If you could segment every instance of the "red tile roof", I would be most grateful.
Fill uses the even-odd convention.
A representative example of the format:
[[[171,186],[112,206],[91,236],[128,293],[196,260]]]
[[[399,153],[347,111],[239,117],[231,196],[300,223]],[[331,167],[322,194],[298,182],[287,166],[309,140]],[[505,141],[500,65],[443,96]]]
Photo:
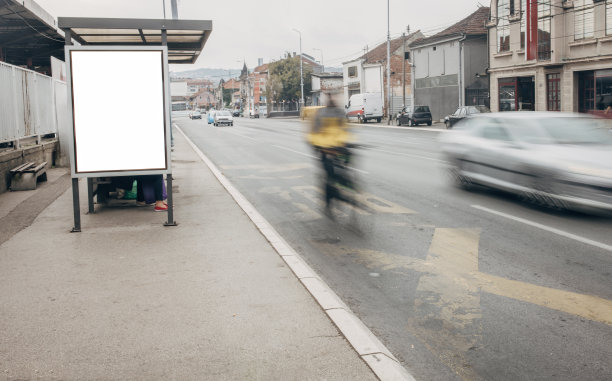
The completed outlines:
[[[442,31],[432,36],[416,41],[410,45],[416,46],[425,44],[436,41],[448,36],[457,35],[487,35],[487,29],[485,25],[489,19],[490,9],[489,7],[480,7],[480,8],[467,17]]]

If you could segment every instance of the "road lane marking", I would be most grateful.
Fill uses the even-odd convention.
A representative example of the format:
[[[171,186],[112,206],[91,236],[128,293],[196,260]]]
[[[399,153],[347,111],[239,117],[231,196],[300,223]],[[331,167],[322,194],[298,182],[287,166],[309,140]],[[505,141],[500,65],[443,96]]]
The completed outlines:
[[[307,157],[314,159],[320,159],[316,156],[312,155],[303,153],[304,152],[297,151],[283,146],[277,145],[273,145],[274,147],[285,150],[291,152]]]
[[[506,297],[579,316],[590,320],[612,325],[612,301],[591,295],[582,294],[540,286],[478,272],[476,276],[483,291],[500,296]]]
[[[388,153],[390,154],[403,156],[417,158],[433,161],[441,163],[447,163],[446,161],[420,155],[409,154],[391,151],[381,149],[377,148],[372,148],[371,150],[381,152]]]
[[[550,232],[554,234],[596,247],[608,251],[612,252],[612,245],[610,245],[596,241],[580,236],[558,229],[551,227],[535,222],[491,209],[478,205],[471,205],[473,208],[493,214],[502,217],[518,222]]]
[[[260,142],[260,140],[254,138],[238,133],[237,132],[228,130],[227,132],[231,134],[235,135],[248,139],[252,140],[256,142]]]
[[[312,155],[303,153],[283,146],[277,145],[273,145],[274,147],[292,152],[303,156],[318,160],[320,160],[321,159],[317,156]],[[357,168],[346,166],[350,169],[358,172],[364,174],[369,174],[369,172]]]

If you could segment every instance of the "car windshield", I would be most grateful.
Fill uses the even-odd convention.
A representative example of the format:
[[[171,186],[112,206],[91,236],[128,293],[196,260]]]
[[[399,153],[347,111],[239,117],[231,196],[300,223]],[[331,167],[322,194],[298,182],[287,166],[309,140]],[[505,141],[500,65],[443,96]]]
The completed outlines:
[[[524,123],[507,123],[511,126],[512,134],[519,140],[534,144],[602,144],[607,145],[612,144],[612,134],[608,126],[601,120],[594,118],[582,118],[574,117],[570,118],[552,117],[525,121]]]
[[[230,113],[227,111],[221,111],[217,113],[218,115],[223,116],[230,116]]]
[[[416,106],[414,112],[429,112],[429,107],[427,106]]]

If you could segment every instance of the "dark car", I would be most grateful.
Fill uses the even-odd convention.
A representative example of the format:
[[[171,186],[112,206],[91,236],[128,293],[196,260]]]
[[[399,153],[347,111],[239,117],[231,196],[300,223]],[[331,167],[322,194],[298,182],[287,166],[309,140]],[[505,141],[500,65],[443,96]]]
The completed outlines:
[[[459,121],[466,117],[470,115],[484,113],[489,113],[490,111],[486,106],[480,105],[475,106],[467,106],[459,107],[454,113],[450,115],[445,117],[445,125],[448,130]]]
[[[232,112],[232,116],[235,117],[239,117],[241,113],[241,110],[239,109],[234,109]]]
[[[432,123],[432,116],[430,111],[429,106],[419,105],[421,106],[415,106],[414,109],[411,109],[404,107],[397,117],[397,125],[400,126],[402,125],[415,126],[419,124],[426,124],[431,127]]]

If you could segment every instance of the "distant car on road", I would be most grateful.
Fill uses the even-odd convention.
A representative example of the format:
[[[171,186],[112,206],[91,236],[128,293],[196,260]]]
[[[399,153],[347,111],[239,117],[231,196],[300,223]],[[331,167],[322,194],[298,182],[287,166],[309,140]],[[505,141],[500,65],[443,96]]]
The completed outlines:
[[[587,211],[612,211],[612,132],[607,120],[582,114],[551,112],[502,112],[472,115],[459,122],[453,130],[440,136],[441,150],[449,163],[449,169],[456,185],[467,189],[476,184],[520,195],[529,200],[557,208]]]
[[[259,113],[253,110],[250,110],[249,113],[249,118],[258,118],[260,117]]]
[[[218,112],[214,110],[210,110],[208,113],[207,123],[210,124],[214,123],[214,118],[216,112]]]
[[[239,109],[234,109],[232,112],[232,116],[235,117],[239,117],[241,113],[241,110]]]
[[[194,119],[202,119],[202,115],[201,112],[196,110],[197,111],[194,111],[189,114],[189,118],[193,120]]]
[[[459,107],[454,113],[450,115],[445,117],[445,125],[448,130],[455,124],[459,121],[466,117],[475,114],[484,113],[488,113],[491,111],[487,107],[482,105],[476,106],[467,106]]]
[[[233,118],[230,112],[225,110],[221,111],[219,111],[215,113],[214,120],[214,126],[218,126],[223,125],[233,126]]]
[[[405,107],[401,110],[397,117],[397,125],[400,126],[405,124],[409,126],[415,126],[419,124],[426,124],[431,127],[432,123],[432,117],[429,106],[423,105],[417,105],[412,109]]]

